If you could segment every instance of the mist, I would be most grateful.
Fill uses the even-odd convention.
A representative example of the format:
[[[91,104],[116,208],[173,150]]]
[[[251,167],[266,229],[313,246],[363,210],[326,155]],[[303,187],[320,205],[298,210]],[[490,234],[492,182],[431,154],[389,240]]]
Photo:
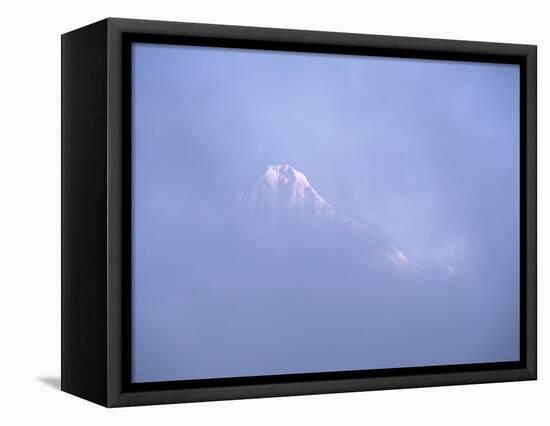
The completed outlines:
[[[505,361],[519,360],[519,67],[512,65],[140,44],[133,44],[133,378],[135,382]],[[260,227],[234,210],[237,195],[247,191],[269,164],[289,163],[305,174],[318,192],[341,213],[366,226],[377,239],[391,242],[424,269],[417,271],[401,271],[373,262],[379,253],[360,236],[338,229],[278,224],[273,232],[252,232]]]

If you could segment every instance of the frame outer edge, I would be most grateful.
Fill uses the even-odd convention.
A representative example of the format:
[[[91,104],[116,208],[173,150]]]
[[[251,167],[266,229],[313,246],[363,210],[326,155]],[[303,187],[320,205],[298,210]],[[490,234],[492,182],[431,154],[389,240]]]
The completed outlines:
[[[246,27],[108,18],[107,27],[107,216],[107,406],[112,407],[184,402],[298,395],[375,390],[527,380],[536,379],[536,150],[536,46],[511,44],[401,37]],[[123,332],[122,303],[122,249],[123,245],[122,222],[122,135],[123,129],[122,100],[122,35],[127,32],[205,37],[234,38],[279,42],[322,43],[329,45],[372,46],[382,49],[404,49],[431,52],[446,51],[454,54],[505,55],[523,59],[527,66],[527,159],[528,171],[527,175],[528,199],[527,208],[528,224],[527,307],[527,368],[459,373],[425,374],[406,376],[400,375],[367,379],[360,379],[306,382],[299,382],[189,389],[181,389],[135,392],[124,392],[122,379],[123,361],[122,337]]]
[[[200,37],[229,38],[237,38],[245,40],[259,40],[278,42],[319,43],[330,45],[362,46],[368,43],[370,47],[391,50],[398,49],[424,51],[431,52],[444,51],[456,54],[465,53],[470,54],[499,55],[523,57],[529,54],[535,46],[526,44],[506,43],[448,39],[381,35],[311,30],[285,29],[270,27],[258,27],[181,22],[134,19],[110,17],[108,21],[121,32],[138,32],[144,34],[157,34]]]
[[[104,66],[106,62],[106,21],[104,20],[62,35],[61,98],[61,191],[62,195],[61,214],[61,390],[104,406],[107,393],[106,336],[106,236],[106,191],[105,182],[106,160],[105,156],[107,112],[105,108],[106,75]]]
[[[123,125],[122,112],[122,33],[116,24],[117,20],[108,17],[107,22],[107,129],[107,212],[108,216],[107,237],[107,276],[107,313],[108,317],[107,326],[107,406],[112,407],[118,405],[122,391],[123,351],[122,343],[123,335],[123,313],[121,308],[123,304],[122,290],[123,270],[122,266],[123,234],[122,211],[123,207],[122,178],[123,173],[122,166],[122,129]]]
[[[526,296],[527,316],[526,320],[527,346],[527,369],[533,380],[537,378],[537,259],[537,46],[530,46],[526,59],[526,142],[527,146],[526,153],[526,193],[527,197],[526,204],[526,222],[527,230],[526,234],[527,243],[525,248],[526,252]]]

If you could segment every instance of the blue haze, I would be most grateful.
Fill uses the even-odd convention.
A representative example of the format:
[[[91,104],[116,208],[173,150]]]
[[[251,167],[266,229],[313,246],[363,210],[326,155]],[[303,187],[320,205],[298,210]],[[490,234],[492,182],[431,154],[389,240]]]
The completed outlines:
[[[519,356],[519,67],[512,65],[382,58],[139,44],[133,45],[133,380],[137,382],[518,360]],[[375,234],[392,241],[413,261],[454,273],[410,277],[410,281],[377,274],[366,280],[353,251],[325,259],[319,246],[303,250],[299,242],[263,241],[254,243],[242,238],[232,208],[236,194],[247,190],[269,164],[288,163],[305,174],[319,193],[338,210],[371,228]]]

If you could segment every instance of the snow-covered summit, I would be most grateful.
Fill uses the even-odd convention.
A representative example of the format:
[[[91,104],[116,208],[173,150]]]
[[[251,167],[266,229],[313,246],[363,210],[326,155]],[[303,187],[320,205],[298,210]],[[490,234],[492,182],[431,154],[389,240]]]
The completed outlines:
[[[318,193],[304,174],[288,164],[268,165],[263,173],[258,177],[247,193],[240,194],[237,199],[237,205],[241,211],[247,211],[249,217],[256,222],[270,227],[275,223],[286,223],[289,219],[292,223],[317,224],[324,224],[332,227],[336,226],[361,238],[371,241],[374,246],[378,247],[378,252],[389,263],[401,269],[412,270],[416,269],[419,265],[412,261],[393,243],[373,235],[366,226],[347,216],[340,213]],[[267,222],[262,221],[267,218]]]
[[[241,204],[246,205],[250,212],[262,214],[267,211],[276,212],[280,214],[288,213],[302,218],[311,217],[321,218],[334,216],[335,210],[315,189],[304,174],[288,164],[269,165],[262,175],[256,180],[248,194],[243,194],[241,198]]]

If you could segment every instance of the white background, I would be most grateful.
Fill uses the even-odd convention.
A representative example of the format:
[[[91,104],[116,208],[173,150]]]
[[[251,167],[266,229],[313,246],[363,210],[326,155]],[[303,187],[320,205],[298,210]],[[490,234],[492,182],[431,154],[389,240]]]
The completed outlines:
[[[550,151],[547,145],[550,102],[545,76],[550,75],[548,15],[544,1],[436,1],[414,0],[372,2],[275,0],[113,1],[4,1],[0,7],[1,24],[0,85],[0,311],[0,424],[22,424],[177,424],[378,424],[467,425],[486,424],[549,424],[550,369],[547,365],[550,333],[547,327],[550,312],[545,285],[549,278],[548,254],[550,239],[548,222],[543,219],[549,216]],[[60,34],[109,16],[258,26],[537,44],[539,52],[539,381],[527,382],[251,400],[114,409],[108,410],[59,391],[60,360]]]

